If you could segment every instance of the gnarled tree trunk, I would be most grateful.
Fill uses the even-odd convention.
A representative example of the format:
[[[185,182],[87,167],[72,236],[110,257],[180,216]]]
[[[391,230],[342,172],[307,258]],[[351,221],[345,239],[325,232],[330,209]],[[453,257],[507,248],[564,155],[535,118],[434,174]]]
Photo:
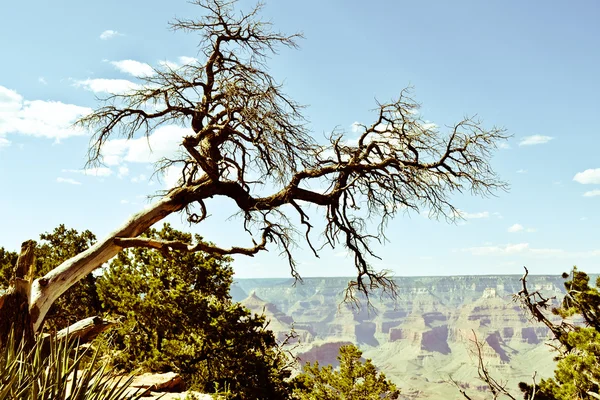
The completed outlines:
[[[33,324],[29,310],[29,306],[31,294],[31,288],[34,271],[34,251],[37,244],[33,241],[26,241],[22,245],[20,254],[7,291],[5,294],[0,297],[0,348],[3,348],[6,340],[10,335],[11,331],[17,340],[23,338],[27,346],[31,346],[34,341],[34,331]]]
[[[118,238],[127,238],[136,237],[156,223],[172,213],[179,210],[190,201],[185,199],[188,192],[182,189],[176,189],[152,206],[134,215],[117,230],[104,239],[80,254],[64,262],[44,276],[34,280],[34,250],[37,244],[33,241],[28,241],[23,243],[21,252],[8,290],[0,299],[0,348],[2,348],[12,329],[20,337],[24,337],[27,343],[32,344],[34,339],[34,335],[40,331],[46,314],[54,301],[75,283],[112,258],[124,247],[118,244]]]

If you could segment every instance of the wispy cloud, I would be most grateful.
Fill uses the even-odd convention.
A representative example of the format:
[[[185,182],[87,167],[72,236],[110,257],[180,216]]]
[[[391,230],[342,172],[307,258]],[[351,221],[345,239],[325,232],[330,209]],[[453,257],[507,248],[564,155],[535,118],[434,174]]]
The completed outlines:
[[[84,175],[88,176],[103,177],[107,177],[111,175],[112,175],[113,171],[109,168],[105,167],[96,167],[98,168],[78,169],[80,170],[70,169],[63,169],[62,172],[65,173],[75,173]]]
[[[596,257],[600,257],[600,250],[580,251],[568,251],[558,248],[537,248],[531,247],[529,243],[516,243],[518,244],[495,245],[490,245],[475,247],[463,248],[454,251],[465,252],[475,256],[507,256],[518,255],[519,257],[530,256],[537,258],[556,257],[571,259]]]
[[[0,148],[7,147],[9,147],[11,145],[11,141],[8,140],[8,139],[1,137],[0,138]]]
[[[180,66],[180,65],[174,62],[167,60],[162,60],[158,62],[159,65],[165,68],[174,70],[179,68]]]
[[[529,249],[529,243],[516,243],[518,244],[495,245],[482,246],[476,247],[472,247],[460,249],[461,252],[467,252],[473,255],[481,256],[484,255],[507,255],[519,253],[523,252]]]
[[[584,184],[600,184],[600,167],[595,169],[588,169],[582,172],[578,172],[574,177],[573,180],[579,183]]]
[[[198,61],[198,59],[194,57],[184,56],[180,56],[179,58],[179,62],[184,65],[189,65],[196,64]]]
[[[144,174],[140,174],[140,175],[132,177],[131,180],[132,184],[133,183],[147,182],[148,180],[147,176]]]
[[[526,146],[543,144],[547,143],[553,139],[553,137],[541,135],[533,135],[531,136],[523,137],[521,141],[519,142],[519,146]]]
[[[471,213],[460,210],[459,209],[458,213],[462,218],[469,219],[478,219],[489,218],[490,214],[491,213],[487,211]]]
[[[515,172],[519,174],[523,174],[527,173],[527,170],[523,169],[520,169]]]
[[[97,93],[120,94],[126,93],[139,88],[137,84],[128,80],[122,79],[104,79],[101,78],[97,79],[88,79],[75,81],[74,86],[83,88],[90,91]]]
[[[0,85],[0,136],[3,137],[8,134],[19,134],[37,137],[51,138],[59,141],[66,138],[86,134],[83,130],[72,127],[73,122],[82,116],[91,112],[90,108],[77,106],[72,104],[66,104],[58,101],[26,100],[15,91]]]
[[[508,228],[508,232],[514,233],[515,232],[519,232],[524,230],[524,227],[520,224],[515,224]]]
[[[129,175],[129,168],[126,166],[120,166],[118,170],[118,178],[122,178],[128,175]]]
[[[530,233],[536,232],[536,229],[534,228],[527,228],[520,224],[516,223],[509,227],[507,231],[511,233],[521,232],[524,231]]]
[[[114,30],[105,30],[100,34],[99,38],[103,40],[108,40],[114,38],[118,36],[124,36],[124,35]]]
[[[48,84],[46,80],[43,76],[39,76],[41,77],[38,77],[38,82],[44,85],[47,85]]]
[[[134,139],[115,139],[107,141],[104,146],[102,153],[103,162],[108,166],[114,166],[123,164],[124,162],[137,163],[153,163],[165,157],[172,157],[178,152],[183,137],[190,134],[190,128],[185,128],[173,125],[168,125],[156,129],[149,137],[145,137]]]
[[[131,75],[135,77],[146,77],[154,75],[155,71],[149,64],[133,60],[127,59],[128,60],[113,61],[109,62],[120,71],[127,74]]]
[[[64,183],[74,185],[81,185],[81,182],[75,180],[70,178],[66,178],[58,177],[56,180],[56,182],[60,183]]]
[[[585,192],[583,195],[585,197],[593,197],[600,196],[600,189],[596,189],[594,190]]]

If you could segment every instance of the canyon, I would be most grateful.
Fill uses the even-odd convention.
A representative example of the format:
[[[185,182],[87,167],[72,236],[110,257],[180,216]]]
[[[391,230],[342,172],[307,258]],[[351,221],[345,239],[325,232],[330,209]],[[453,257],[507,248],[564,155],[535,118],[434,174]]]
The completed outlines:
[[[398,293],[396,299],[375,292],[369,298],[370,304],[361,296],[359,305],[344,302],[344,292],[350,278],[305,278],[301,283],[290,279],[239,279],[231,286],[232,299],[241,302],[255,313],[266,315],[270,328],[282,342],[293,329],[296,337],[286,346],[302,363],[318,361],[322,365],[338,363],[336,359],[339,347],[354,342],[363,352],[363,357],[368,358],[402,390],[402,399],[463,399],[453,381],[469,392],[471,398],[486,398],[485,385],[477,378],[477,358],[473,353],[475,336],[483,345],[484,361],[495,378],[503,382],[518,396],[517,384],[521,381],[531,382],[534,371],[538,379],[552,375],[555,364],[551,347],[547,345],[550,339],[549,330],[543,325],[532,321],[527,313],[512,297],[522,289],[521,275],[489,276],[395,277]],[[558,304],[564,294],[564,280],[559,276],[530,276],[527,283],[531,291],[538,290]]]

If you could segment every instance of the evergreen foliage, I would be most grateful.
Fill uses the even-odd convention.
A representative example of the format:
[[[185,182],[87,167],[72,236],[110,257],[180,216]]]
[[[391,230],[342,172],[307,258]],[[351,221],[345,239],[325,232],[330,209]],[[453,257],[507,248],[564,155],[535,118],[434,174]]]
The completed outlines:
[[[230,257],[212,256],[202,252],[169,251],[165,253],[145,248],[123,250],[98,276],[90,275],[72,287],[55,302],[45,322],[51,329],[60,329],[89,316],[100,315],[120,320],[117,327],[101,337],[97,343],[103,354],[111,359],[113,367],[122,371],[149,371],[153,372],[176,371],[182,375],[190,387],[204,392],[227,391],[231,399],[284,399],[289,397],[290,387],[285,381],[290,375],[288,358],[279,348],[272,332],[268,330],[263,316],[255,315],[231,299],[229,291],[233,276]],[[36,275],[40,276],[65,260],[89,248],[97,238],[89,231],[79,232],[61,225],[49,233],[40,234],[40,241],[36,248]],[[166,225],[160,230],[152,229],[142,236],[159,240],[192,242],[192,236]],[[0,248],[0,288],[7,288],[18,254]]]
[[[206,392],[224,388],[236,394],[230,398],[249,399],[284,399],[288,391],[284,380],[290,373],[286,367],[287,360],[278,350],[274,334],[265,328],[265,317],[254,315],[238,303],[232,301],[229,293],[233,272],[229,264],[230,258],[190,252],[171,251],[167,257],[160,252],[144,248],[122,251],[97,281],[98,294],[109,316],[121,318],[121,324],[112,332],[108,343],[113,352],[114,366],[128,370],[141,369],[159,372],[173,370],[182,374],[194,389]],[[150,229],[144,237],[166,241],[173,240],[191,242],[193,238],[166,225],[160,230]]]
[[[294,398],[300,400],[368,400],[397,399],[400,393],[396,386],[387,380],[383,373],[378,373],[376,368],[368,358],[365,362],[361,361],[362,353],[354,344],[340,347],[338,358],[340,364],[339,369],[334,369],[331,365],[320,367],[318,361],[313,364],[307,363],[304,367],[304,372],[294,378]]]
[[[600,276],[596,281],[596,288],[589,285],[590,278],[586,273],[579,271],[575,266],[571,275],[563,274],[565,278],[572,278],[565,282],[566,294],[560,307],[553,309],[553,313],[560,316],[564,319],[559,328],[562,334],[557,337],[559,344],[557,358],[558,362],[553,378],[542,379],[536,389],[535,400],[549,400],[600,399],[600,333],[600,292],[598,288],[600,284]],[[532,398],[533,387],[522,382],[519,386],[523,392],[525,400]],[[573,323],[573,319],[583,321],[582,325]]]
[[[88,230],[79,233],[76,229],[67,229],[62,223],[51,232],[47,232],[40,235],[40,240],[35,250],[35,277],[44,275],[64,261],[86,250],[97,241],[94,234]],[[46,328],[52,330],[59,330],[87,317],[101,314],[101,307],[95,287],[95,278],[93,274],[88,274],[85,278],[74,285],[54,303],[45,320]],[[0,290],[7,288],[18,257],[17,253],[0,248]]]
[[[19,255],[15,252],[9,251],[0,246],[0,293],[8,287],[12,272],[16,264]]]

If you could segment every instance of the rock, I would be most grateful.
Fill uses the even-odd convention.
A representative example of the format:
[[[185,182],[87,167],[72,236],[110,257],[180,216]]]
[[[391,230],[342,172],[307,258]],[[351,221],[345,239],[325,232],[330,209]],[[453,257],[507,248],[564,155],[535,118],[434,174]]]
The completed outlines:
[[[188,394],[195,396],[193,400],[213,400],[213,397],[211,395],[193,391],[178,393],[161,393],[151,392],[142,399],[147,400],[184,400]]]
[[[185,390],[185,385],[181,377],[177,374],[173,372],[169,372],[160,374],[146,373],[135,377],[131,386],[132,388],[136,389],[140,388],[155,392],[180,392]]]

